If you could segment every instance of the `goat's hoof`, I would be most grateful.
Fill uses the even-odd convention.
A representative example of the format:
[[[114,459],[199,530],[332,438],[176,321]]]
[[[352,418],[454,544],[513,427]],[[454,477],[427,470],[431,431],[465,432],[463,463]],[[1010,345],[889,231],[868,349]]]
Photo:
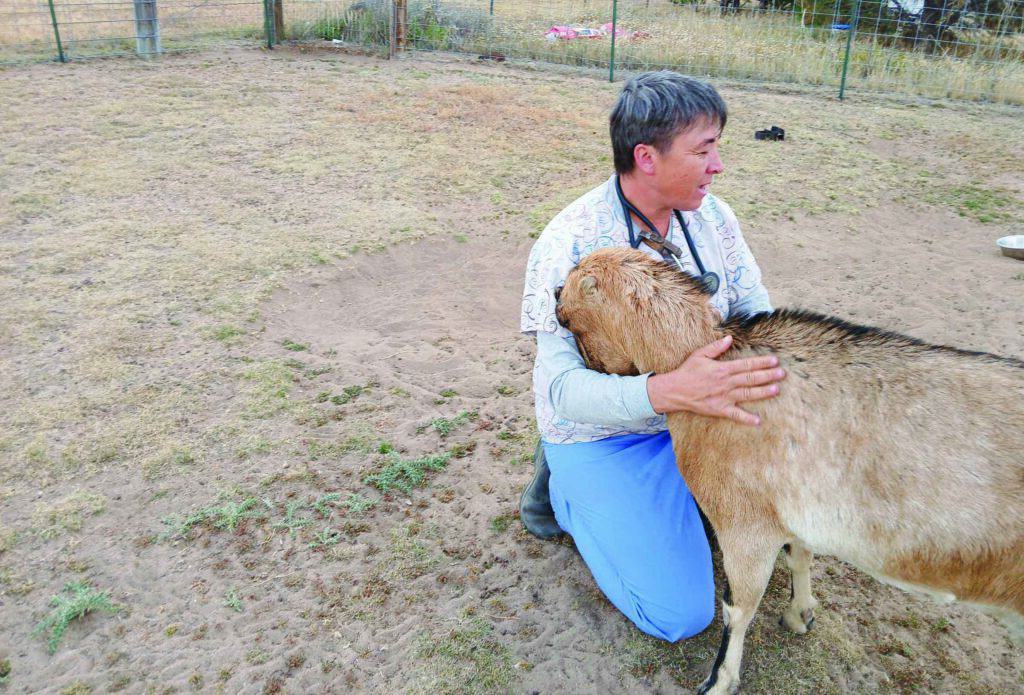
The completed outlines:
[[[712,682],[713,673],[698,689],[696,695],[736,695],[739,691],[739,682],[734,680],[724,670],[720,670],[716,679]]]
[[[779,624],[789,630],[797,634],[806,634],[813,626],[815,621],[812,607],[799,612],[792,608],[790,608],[783,613],[779,620]]]

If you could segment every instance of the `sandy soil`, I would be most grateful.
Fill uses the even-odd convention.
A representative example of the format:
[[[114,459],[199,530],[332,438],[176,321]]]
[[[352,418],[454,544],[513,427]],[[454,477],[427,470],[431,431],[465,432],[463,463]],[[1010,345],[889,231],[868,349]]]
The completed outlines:
[[[6,149],[0,170],[2,405],[0,516],[0,666],[9,692],[673,692],[699,683],[717,651],[718,627],[676,646],[640,634],[602,598],[569,541],[541,542],[522,532],[515,511],[535,441],[529,385],[533,344],[517,333],[522,270],[534,234],[557,209],[605,175],[603,119],[616,89],[584,76],[425,57],[387,63],[335,53],[243,52],[179,57],[154,65],[120,61],[0,72],[0,90],[20,98],[1,107]],[[819,94],[723,85],[734,114],[727,156],[736,163],[718,191],[737,207],[776,304],[820,310],[942,343],[1024,358],[1024,265],[997,255],[994,237],[1024,231],[1024,140],[1017,111],[872,101],[837,104]],[[994,620],[966,608],[942,606],[893,590],[828,557],[813,569],[821,609],[814,632],[801,639],[780,631],[774,620],[789,592],[779,571],[747,640],[746,692],[1019,692],[1024,686],[1024,654]],[[52,655],[33,629],[71,580],[107,591],[119,610],[73,621]],[[441,456],[419,486],[383,493],[370,478],[393,464]],[[744,135],[771,121],[788,127],[790,142],[765,146]],[[79,94],[54,115],[46,108],[73,87]]]

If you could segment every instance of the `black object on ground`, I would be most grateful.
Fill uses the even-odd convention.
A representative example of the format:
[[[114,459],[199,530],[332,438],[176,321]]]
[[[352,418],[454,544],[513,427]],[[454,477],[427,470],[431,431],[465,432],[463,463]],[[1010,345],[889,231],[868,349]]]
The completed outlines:
[[[769,129],[755,131],[755,140],[766,140],[781,141],[785,140],[785,130],[777,126],[773,126]]]

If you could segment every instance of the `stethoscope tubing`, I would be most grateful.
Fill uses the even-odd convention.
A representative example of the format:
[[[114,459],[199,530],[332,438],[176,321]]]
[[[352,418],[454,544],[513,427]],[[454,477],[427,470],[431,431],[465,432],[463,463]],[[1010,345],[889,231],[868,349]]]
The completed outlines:
[[[616,191],[623,210],[631,247],[637,249],[642,241],[636,237],[630,212],[635,215],[656,237],[661,237],[655,225],[634,205],[626,198],[622,190],[619,176],[616,176]],[[673,213],[682,229],[686,243],[699,272],[699,277],[713,292],[717,290],[720,280],[716,273],[708,272],[703,264],[685,221],[679,210],[673,208]],[[682,270],[681,262],[677,255],[670,253],[678,267]]]

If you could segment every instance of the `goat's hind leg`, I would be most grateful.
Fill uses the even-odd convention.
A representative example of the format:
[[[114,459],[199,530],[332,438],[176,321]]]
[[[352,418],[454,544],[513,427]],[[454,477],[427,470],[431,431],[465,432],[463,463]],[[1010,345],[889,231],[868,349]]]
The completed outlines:
[[[797,539],[784,547],[786,563],[791,573],[791,603],[780,619],[779,623],[797,634],[804,634],[810,630],[814,622],[814,610],[817,606],[817,602],[812,595],[810,585],[810,568],[813,556],[810,550]]]
[[[719,536],[727,582],[723,599],[723,612],[724,628],[719,652],[711,672],[707,679],[698,690],[698,694],[722,695],[736,692],[739,688],[741,663],[745,634],[760,602],[773,570],[781,541],[750,528],[734,529]]]

